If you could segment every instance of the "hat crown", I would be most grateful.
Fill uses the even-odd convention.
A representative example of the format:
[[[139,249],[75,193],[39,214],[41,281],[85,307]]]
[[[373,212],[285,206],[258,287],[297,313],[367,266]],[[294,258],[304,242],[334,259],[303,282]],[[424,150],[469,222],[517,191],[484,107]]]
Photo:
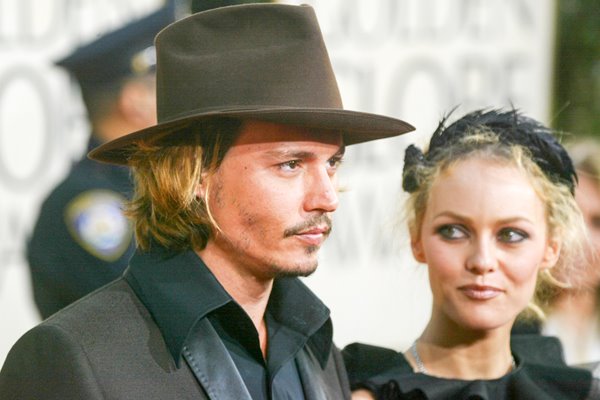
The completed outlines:
[[[204,112],[274,108],[325,108],[342,109],[342,104],[337,84],[314,11],[311,7],[274,4],[253,4],[249,5],[225,7],[195,14],[176,22],[160,32],[156,39],[157,59],[157,93],[158,121],[162,123]]]
[[[127,165],[139,141],[150,141],[166,145],[175,134],[181,140],[204,132],[188,128],[196,121],[218,118],[255,119],[281,124],[318,129],[325,135],[332,131],[342,131],[345,145],[399,135],[415,128],[400,119],[343,109],[339,91],[314,10],[309,6],[253,3],[219,8],[191,15],[168,26],[158,34],[155,43],[157,54],[157,106],[158,124],[116,139],[93,150],[89,155],[94,160]]]

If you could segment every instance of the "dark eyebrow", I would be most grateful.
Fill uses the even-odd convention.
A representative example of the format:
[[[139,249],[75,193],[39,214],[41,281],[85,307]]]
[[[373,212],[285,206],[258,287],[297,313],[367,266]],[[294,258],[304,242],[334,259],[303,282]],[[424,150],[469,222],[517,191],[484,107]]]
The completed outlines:
[[[276,158],[285,158],[304,159],[308,159],[316,157],[315,153],[306,151],[281,150],[274,150],[266,152],[266,155]]]
[[[266,155],[271,157],[280,158],[306,159],[312,159],[316,158],[316,154],[312,152],[304,151],[297,151],[284,149],[282,150],[273,150],[266,152]],[[335,154],[334,154],[329,158],[341,157],[345,154],[345,146],[341,145]]]

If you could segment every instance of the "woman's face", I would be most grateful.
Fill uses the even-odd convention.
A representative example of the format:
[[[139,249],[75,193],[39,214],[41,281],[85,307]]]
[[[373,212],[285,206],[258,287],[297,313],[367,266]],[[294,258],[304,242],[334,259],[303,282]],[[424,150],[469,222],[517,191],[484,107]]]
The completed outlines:
[[[600,285],[600,190],[597,181],[583,173],[579,173],[579,180],[575,194],[576,201],[581,211],[589,233],[593,249],[596,253],[594,259],[595,263],[589,271],[589,279],[584,280],[595,286]]]
[[[416,259],[428,265],[430,284],[433,296],[433,318],[441,318],[468,329],[489,330],[504,326],[510,327],[516,317],[527,305],[534,293],[538,271],[555,265],[560,249],[559,243],[548,241],[545,207],[526,176],[514,166],[501,164],[478,158],[473,158],[458,163],[438,176],[432,186],[419,237],[412,238],[412,250]]]

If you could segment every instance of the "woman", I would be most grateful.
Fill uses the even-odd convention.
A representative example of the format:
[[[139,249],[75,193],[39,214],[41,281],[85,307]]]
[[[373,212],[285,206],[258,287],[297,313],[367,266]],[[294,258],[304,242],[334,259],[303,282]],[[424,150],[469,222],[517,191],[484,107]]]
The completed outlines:
[[[543,296],[536,288],[569,283],[567,277],[577,277],[577,271],[569,271],[572,265],[578,265],[585,239],[584,226],[573,196],[577,178],[570,159],[564,149],[545,126],[514,111],[478,111],[468,114],[447,127],[442,122],[432,137],[428,151],[424,154],[412,145],[406,150],[402,188],[411,194],[406,207],[412,251],[417,261],[427,264],[433,303],[430,319],[422,334],[404,354],[352,344],[345,349],[345,359],[357,398],[402,399],[574,399],[599,398],[598,384],[587,370],[570,368],[563,363],[560,353],[539,336],[529,336],[536,341],[535,346],[511,343],[511,328],[518,315],[527,309],[539,312],[540,308],[531,301]]]

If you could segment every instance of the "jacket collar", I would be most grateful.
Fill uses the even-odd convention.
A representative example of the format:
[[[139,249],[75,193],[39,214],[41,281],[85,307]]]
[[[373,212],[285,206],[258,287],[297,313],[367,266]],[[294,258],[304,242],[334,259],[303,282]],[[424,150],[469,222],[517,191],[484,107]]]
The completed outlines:
[[[148,252],[136,251],[125,274],[125,278],[154,318],[176,363],[180,364],[183,349],[196,324],[210,313],[233,301],[232,297],[228,294],[197,254],[191,250],[179,253],[170,252],[162,248],[155,248]],[[279,323],[306,337],[322,367],[326,364],[332,345],[332,328],[328,309],[298,278],[283,278],[275,280],[267,309]]]

